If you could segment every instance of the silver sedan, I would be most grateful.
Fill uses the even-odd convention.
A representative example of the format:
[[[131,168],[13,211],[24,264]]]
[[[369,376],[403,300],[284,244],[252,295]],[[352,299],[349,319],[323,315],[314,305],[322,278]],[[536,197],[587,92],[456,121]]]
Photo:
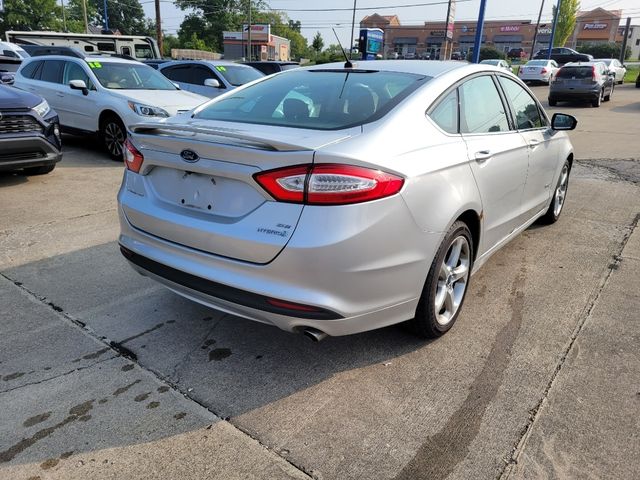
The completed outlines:
[[[319,339],[365,331],[409,320],[417,335],[436,338],[449,330],[460,313],[471,276],[490,256],[534,222],[554,223],[560,216],[565,200],[574,151],[565,130],[575,129],[576,119],[559,113],[551,120],[523,82],[496,67],[448,62],[373,61],[352,65],[334,64],[292,70],[261,79],[216,98],[191,112],[158,123],[133,126],[126,144],[124,180],[118,197],[121,228],[119,241],[123,255],[136,270],[159,281],[174,292],[216,309]]]

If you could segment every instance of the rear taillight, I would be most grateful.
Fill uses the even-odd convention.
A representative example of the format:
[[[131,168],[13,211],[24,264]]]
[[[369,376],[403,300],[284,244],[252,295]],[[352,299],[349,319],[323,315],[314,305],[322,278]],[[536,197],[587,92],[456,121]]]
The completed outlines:
[[[337,164],[323,164],[297,166],[268,171],[255,175],[255,180],[271,195],[278,201],[319,205],[339,205],[366,202],[394,195],[400,191],[404,182],[403,178],[383,171],[354,166]]]
[[[543,67],[540,72],[542,74],[543,74],[547,73],[547,69]]]
[[[595,81],[596,81],[597,77],[595,66],[592,66],[592,80]]]
[[[144,158],[141,152],[136,149],[130,141],[129,139],[126,139],[123,145],[124,162],[127,169],[133,172],[138,173],[142,165]]]

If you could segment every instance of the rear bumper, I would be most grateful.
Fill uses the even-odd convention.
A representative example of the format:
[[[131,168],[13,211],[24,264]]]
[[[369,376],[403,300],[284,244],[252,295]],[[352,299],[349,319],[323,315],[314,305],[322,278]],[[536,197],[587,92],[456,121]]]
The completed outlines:
[[[549,98],[556,100],[590,100],[597,99],[602,89],[598,87],[594,89],[575,90],[563,89],[556,89],[552,88],[549,93]]]
[[[44,137],[38,135],[33,136],[8,137],[0,136],[0,171],[12,170],[24,168],[50,165],[59,162],[62,158],[62,154],[58,148],[51,143]]]
[[[442,237],[440,233],[425,233],[417,228],[409,213],[381,217],[355,231],[340,227],[341,218],[332,218],[337,230],[328,229],[319,239],[317,224],[327,224],[327,212],[321,208],[305,207],[298,226],[286,248],[269,264],[254,264],[216,256],[156,237],[132,226],[121,207],[129,193],[121,190],[119,212],[121,227],[120,246],[125,248],[125,256],[136,271],[152,278],[178,294],[215,309],[252,320],[273,325],[290,332],[298,332],[308,327],[315,328],[333,336],[346,335],[375,329],[407,320],[414,316],[428,270]],[[274,299],[317,308],[320,314],[273,308],[265,299]],[[397,197],[398,206],[407,209],[402,198]],[[365,237],[382,239],[372,245]]]

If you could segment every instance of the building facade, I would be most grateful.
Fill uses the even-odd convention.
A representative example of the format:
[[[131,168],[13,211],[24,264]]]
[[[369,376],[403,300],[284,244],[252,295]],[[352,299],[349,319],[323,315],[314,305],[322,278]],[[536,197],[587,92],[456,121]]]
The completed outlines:
[[[251,26],[251,53],[250,58],[254,60],[271,61],[290,61],[290,40],[282,37],[271,34],[271,26],[267,24],[255,24]],[[248,32],[249,26],[244,24],[242,32],[223,32],[223,38],[224,58],[228,60],[250,59],[247,56],[247,50],[249,38]]]
[[[427,58],[436,59],[440,58],[440,51],[444,51],[445,33],[445,22],[426,22],[422,25],[410,26],[401,24],[397,15],[385,16],[374,14],[362,18],[360,28],[380,28],[385,32],[384,45],[384,58]],[[548,48],[550,40],[552,27],[551,23],[541,23],[536,32],[536,24],[528,19],[513,19],[511,20],[492,20],[484,22],[482,41],[483,46],[491,46],[505,53],[514,48],[523,48],[528,55],[538,50]],[[622,11],[609,11],[598,8],[588,12],[580,12],[574,33],[567,42],[566,46],[574,48],[579,44],[597,42],[622,41],[622,35],[619,30]],[[476,31],[476,22],[455,22],[451,50],[467,55],[473,51]]]

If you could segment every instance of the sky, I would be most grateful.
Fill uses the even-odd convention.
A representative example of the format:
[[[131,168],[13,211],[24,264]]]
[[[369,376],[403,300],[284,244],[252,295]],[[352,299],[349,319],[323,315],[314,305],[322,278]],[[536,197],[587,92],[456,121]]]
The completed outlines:
[[[348,45],[350,36],[353,4],[352,0],[324,0],[320,2],[308,0],[266,0],[272,10],[284,11],[291,20],[299,20],[302,24],[302,33],[310,42],[318,30],[322,35],[326,46],[337,42],[330,27],[334,27],[343,45]],[[376,13],[384,15],[398,15],[402,25],[420,25],[427,21],[444,21],[447,8],[447,0],[356,0],[356,32],[354,36],[357,36],[359,22],[364,16]],[[536,21],[540,6],[541,0],[486,0],[485,20],[529,19]],[[632,17],[632,24],[640,24],[640,2],[636,0],[581,0],[582,10],[589,10],[599,7],[607,9],[623,9],[623,22],[627,16]],[[168,33],[176,33],[186,12],[176,8],[171,0],[161,0],[161,9],[163,30]],[[477,20],[480,0],[457,0],[456,20]],[[550,22],[552,17],[552,5],[556,4],[557,0],[545,0],[541,22]],[[143,7],[148,17],[155,18],[154,0],[142,0]],[[301,11],[299,10],[322,9],[325,11]],[[401,6],[422,4],[422,6],[403,7]],[[331,9],[349,9],[341,11],[328,11]],[[429,3],[438,3],[433,5],[423,5]]]

